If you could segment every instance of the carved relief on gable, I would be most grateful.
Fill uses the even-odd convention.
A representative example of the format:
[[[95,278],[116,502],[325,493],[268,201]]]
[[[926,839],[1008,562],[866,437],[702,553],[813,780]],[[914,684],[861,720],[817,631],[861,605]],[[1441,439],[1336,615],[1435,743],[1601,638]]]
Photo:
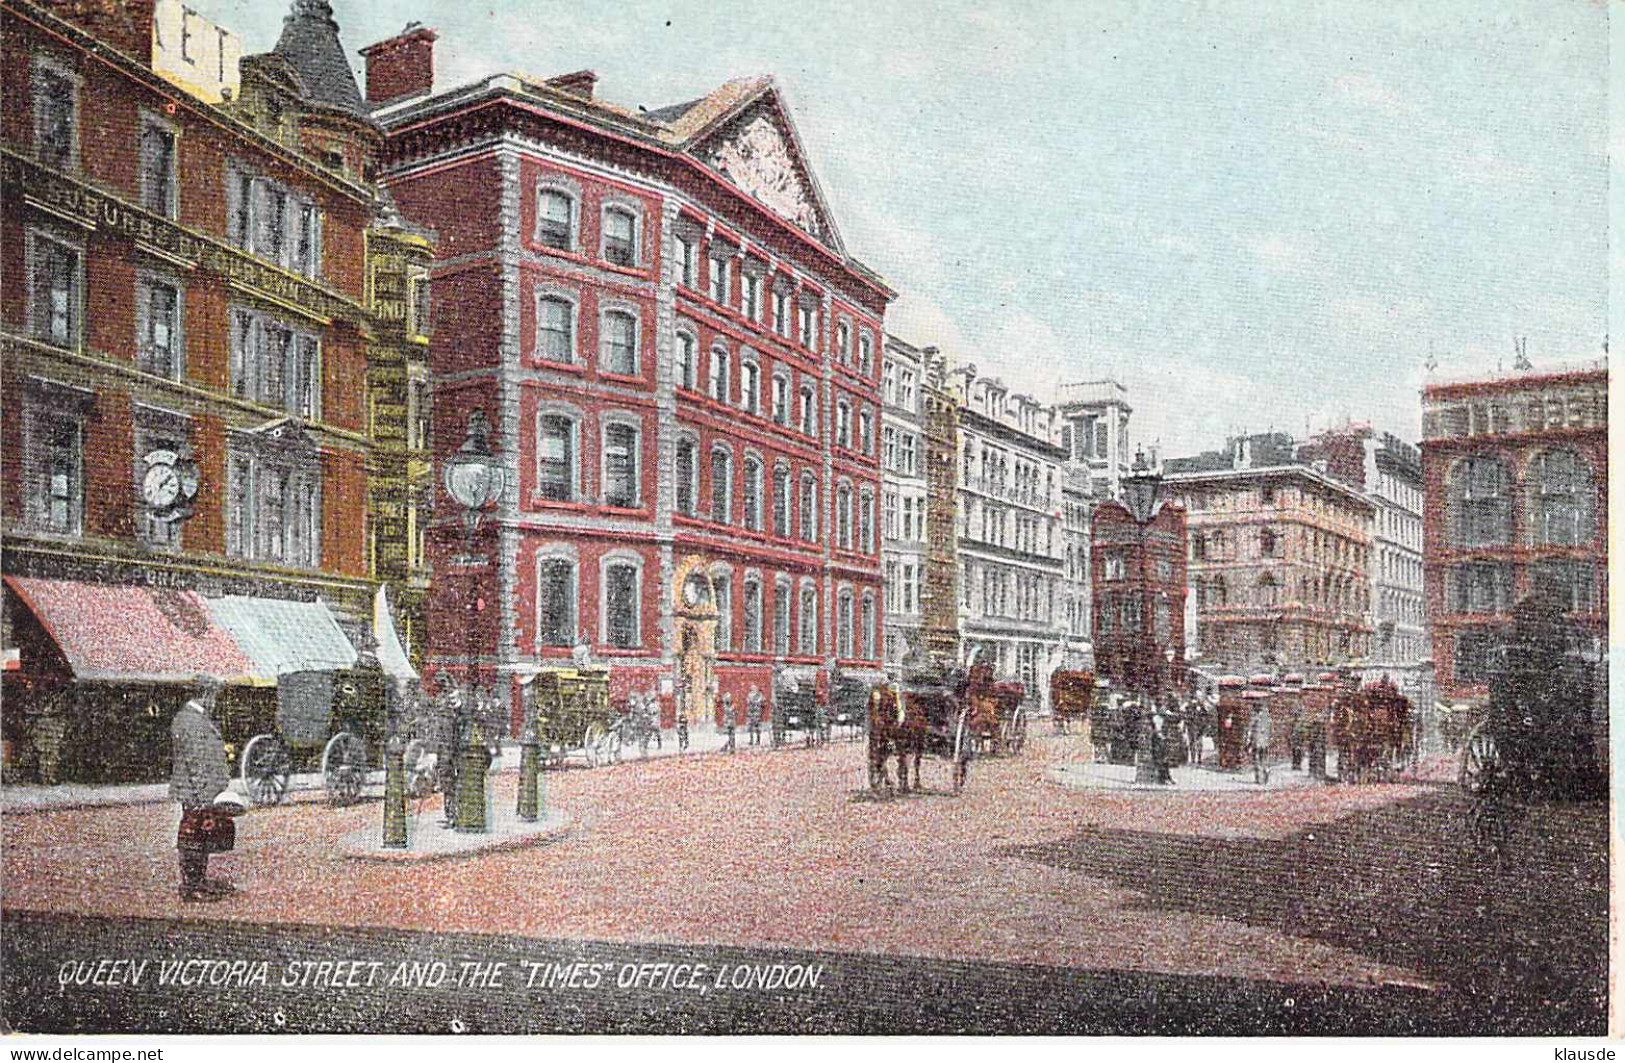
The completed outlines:
[[[822,236],[822,227],[815,202],[800,175],[792,145],[768,115],[759,113],[734,135],[712,149],[707,156],[707,162],[725,175],[742,190],[776,213],[816,236]]]

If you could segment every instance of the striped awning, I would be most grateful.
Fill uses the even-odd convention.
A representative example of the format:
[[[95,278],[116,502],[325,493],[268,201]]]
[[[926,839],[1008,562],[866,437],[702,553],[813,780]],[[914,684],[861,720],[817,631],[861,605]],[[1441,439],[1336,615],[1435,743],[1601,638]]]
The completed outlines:
[[[194,592],[179,589],[5,576],[5,583],[30,610],[58,647],[74,675],[81,680],[161,682],[187,681],[202,673],[230,682],[250,682],[256,666],[212,615],[206,602]]]
[[[230,596],[207,601],[209,611],[252,662],[252,678],[259,685],[275,685],[281,675],[293,672],[338,670],[354,667],[358,654],[323,601],[305,602],[241,596]]]

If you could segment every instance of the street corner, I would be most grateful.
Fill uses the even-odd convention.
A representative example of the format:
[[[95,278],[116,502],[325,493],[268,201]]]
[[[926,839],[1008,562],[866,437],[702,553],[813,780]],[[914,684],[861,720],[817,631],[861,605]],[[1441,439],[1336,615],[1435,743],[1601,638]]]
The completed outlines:
[[[489,828],[484,831],[460,831],[445,825],[436,817],[416,820],[409,826],[407,848],[385,848],[382,825],[376,823],[344,835],[340,844],[341,855],[350,860],[405,864],[454,859],[551,843],[568,835],[574,826],[573,818],[560,809],[547,809],[534,821],[526,821],[510,810],[500,808],[493,810]]]

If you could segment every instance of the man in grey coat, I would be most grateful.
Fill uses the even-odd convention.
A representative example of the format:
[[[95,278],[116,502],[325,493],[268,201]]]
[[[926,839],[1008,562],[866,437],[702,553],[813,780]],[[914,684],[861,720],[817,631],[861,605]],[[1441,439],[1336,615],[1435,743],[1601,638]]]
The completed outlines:
[[[214,810],[215,798],[229,787],[227,758],[222,738],[210,716],[222,684],[215,676],[196,676],[194,694],[177,713],[171,724],[172,762],[170,797],[181,804],[182,814],[177,835],[180,873],[180,897],[185,902],[216,901],[233,891],[230,882],[207,878],[208,855],[233,848],[235,829],[231,818]]]
[[[1267,754],[1272,735],[1272,721],[1267,701],[1260,700],[1254,703],[1246,734],[1248,744],[1252,757],[1256,784],[1264,785],[1269,782],[1269,772],[1267,760]]]

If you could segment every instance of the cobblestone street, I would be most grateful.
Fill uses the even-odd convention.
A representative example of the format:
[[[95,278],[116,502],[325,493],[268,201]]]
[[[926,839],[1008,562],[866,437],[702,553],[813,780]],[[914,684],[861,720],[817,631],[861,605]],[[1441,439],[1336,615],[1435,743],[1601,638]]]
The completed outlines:
[[[547,801],[574,824],[564,837],[541,846],[411,866],[368,865],[342,858],[337,840],[381,815],[377,801],[338,811],[313,801],[251,813],[239,821],[237,851],[215,862],[243,891],[224,903],[183,909],[175,895],[172,804],[9,814],[4,817],[4,885],[8,909],[78,914],[390,928],[592,941],[781,948],[1337,985],[1389,985],[1474,993],[1486,1003],[1522,997],[1588,1013],[1601,1006],[1606,940],[1606,829],[1602,805],[1537,809],[1499,864],[1471,850],[1454,787],[1430,783],[1206,793],[1075,790],[1044,781],[1048,769],[1077,753],[1076,739],[1043,735],[1018,758],[977,761],[962,796],[949,796],[947,765],[927,760],[925,796],[875,799],[865,790],[862,744],[720,756],[671,758],[547,774]],[[420,809],[420,830],[439,830],[438,800]],[[498,778],[498,801],[513,801],[514,775]]]

